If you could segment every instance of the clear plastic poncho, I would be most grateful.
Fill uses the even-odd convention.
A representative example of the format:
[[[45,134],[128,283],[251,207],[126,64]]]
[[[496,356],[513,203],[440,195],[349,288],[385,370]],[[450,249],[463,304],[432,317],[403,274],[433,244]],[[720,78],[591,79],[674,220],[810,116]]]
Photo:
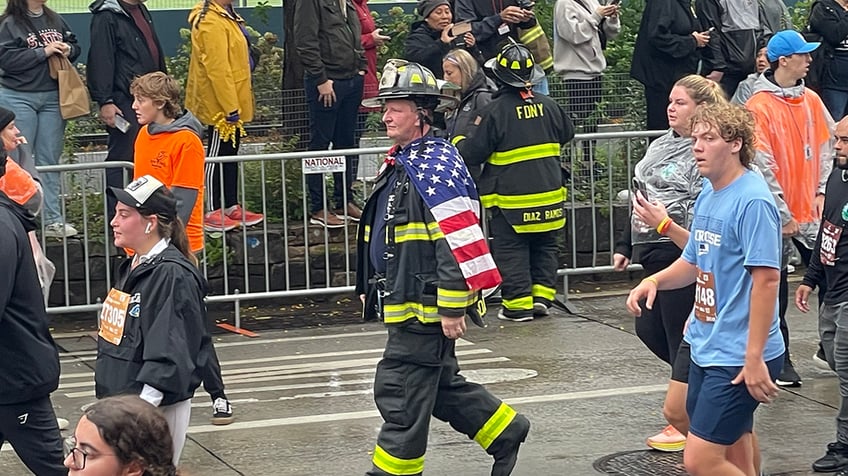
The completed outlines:
[[[634,171],[634,180],[643,185],[647,192],[649,201],[659,201],[666,207],[669,217],[680,226],[689,229],[693,217],[695,201],[701,191],[703,179],[696,166],[692,149],[692,138],[675,135],[670,129],[666,134],[658,138],[650,144],[643,159],[636,164]],[[668,237],[662,236],[653,228],[641,221],[635,214],[631,214],[631,239],[632,245],[670,241]]]

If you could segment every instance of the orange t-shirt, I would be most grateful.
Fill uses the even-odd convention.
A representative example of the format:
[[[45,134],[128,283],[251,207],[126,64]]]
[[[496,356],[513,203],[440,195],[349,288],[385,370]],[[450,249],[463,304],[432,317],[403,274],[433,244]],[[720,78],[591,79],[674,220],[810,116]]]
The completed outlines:
[[[821,218],[815,215],[815,199],[820,181],[822,149],[832,137],[822,101],[816,93],[808,89],[799,97],[778,97],[773,93],[765,91],[755,93],[745,105],[751,111],[755,119],[756,149],[773,158],[772,168],[784,194],[784,198],[794,219],[801,224],[814,222]]]
[[[189,130],[181,130],[150,135],[146,124],[139,131],[134,148],[135,156],[134,179],[146,175],[151,175],[170,188],[177,187],[197,190],[198,195],[186,227],[186,231],[191,251],[196,253],[204,248],[204,238],[202,224],[203,215],[204,171],[205,154],[202,142],[196,134]]]

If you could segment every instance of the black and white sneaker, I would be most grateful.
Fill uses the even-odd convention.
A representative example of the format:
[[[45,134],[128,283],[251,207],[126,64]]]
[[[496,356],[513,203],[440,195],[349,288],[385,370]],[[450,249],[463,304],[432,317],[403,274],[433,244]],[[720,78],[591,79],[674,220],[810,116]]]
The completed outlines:
[[[210,422],[214,425],[228,425],[234,420],[232,407],[229,401],[225,398],[219,397],[214,400],[213,405],[213,415]]]
[[[775,382],[779,387],[799,387],[803,384],[801,378],[794,368],[791,360],[787,356],[784,363],[783,369]]]
[[[550,315],[549,308],[547,305],[541,302],[535,302],[533,308],[533,313],[534,317],[545,317]]]

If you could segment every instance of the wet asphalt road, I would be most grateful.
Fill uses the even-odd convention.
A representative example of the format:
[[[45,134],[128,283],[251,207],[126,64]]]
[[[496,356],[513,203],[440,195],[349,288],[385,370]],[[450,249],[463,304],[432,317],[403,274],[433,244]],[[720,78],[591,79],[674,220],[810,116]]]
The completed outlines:
[[[528,323],[502,323],[490,312],[487,329],[472,328],[456,348],[465,376],[487,385],[490,390],[530,417],[533,426],[513,474],[518,476],[622,474],[682,475],[679,456],[645,452],[644,439],[665,427],[661,409],[668,369],[645,348],[633,333],[633,320],[625,312],[623,294],[574,300],[580,315],[557,314]],[[259,331],[259,337],[249,338],[232,334],[215,334],[228,392],[236,411],[236,422],[227,426],[210,426],[211,404],[201,388],[194,399],[188,440],[181,464],[188,475],[362,475],[370,466],[370,456],[381,421],[371,398],[373,372],[386,338],[381,324],[360,324],[350,302],[331,303],[325,317],[297,323],[298,308],[280,318],[247,319],[244,325]],[[801,388],[781,392],[776,402],[759,410],[757,420],[766,469],[771,474],[809,474],[810,462],[823,454],[826,443],[835,439],[834,418],[838,401],[837,381],[831,373],[814,367],[810,359],[817,345],[815,318],[789,310],[793,358],[805,382]],[[58,413],[75,424],[84,405],[93,401],[93,364],[95,345],[88,318],[56,330],[57,343],[61,346],[62,379],[52,399]],[[442,422],[432,422],[425,475],[487,475],[492,461],[477,445]],[[0,475],[29,475],[6,444],[0,454]],[[618,469],[613,473],[600,472],[597,468]]]

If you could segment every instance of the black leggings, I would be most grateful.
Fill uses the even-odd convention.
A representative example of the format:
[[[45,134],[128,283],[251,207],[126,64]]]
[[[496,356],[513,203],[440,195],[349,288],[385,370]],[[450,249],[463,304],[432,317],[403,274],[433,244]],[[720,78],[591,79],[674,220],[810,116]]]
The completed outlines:
[[[683,288],[658,292],[651,310],[646,309],[642,302],[642,315],[636,319],[635,326],[636,334],[649,350],[666,363],[672,365],[675,360],[682,340],[685,323],[690,314],[694,304],[695,292],[695,283]],[[642,264],[648,276],[668,267],[673,262]]]

